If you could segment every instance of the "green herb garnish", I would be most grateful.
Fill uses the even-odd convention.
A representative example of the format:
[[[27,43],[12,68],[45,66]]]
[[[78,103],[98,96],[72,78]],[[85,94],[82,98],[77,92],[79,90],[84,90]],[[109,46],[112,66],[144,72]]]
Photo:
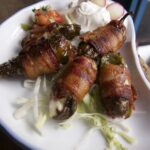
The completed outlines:
[[[36,11],[35,7],[33,10],[32,8],[32,12],[35,12]]]
[[[40,9],[42,9],[42,11],[48,11],[49,7],[48,6],[44,6]]]
[[[21,24],[21,28],[26,31],[33,29],[32,28],[32,26],[28,24]]]

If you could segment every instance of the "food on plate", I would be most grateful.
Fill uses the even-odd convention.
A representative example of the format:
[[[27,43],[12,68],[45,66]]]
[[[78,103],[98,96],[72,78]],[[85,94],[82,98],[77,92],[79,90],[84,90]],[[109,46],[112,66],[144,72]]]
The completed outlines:
[[[140,55],[139,56],[140,63],[141,65],[143,70],[146,77],[149,82],[150,82],[150,67],[148,65]]]
[[[31,79],[40,76],[40,75],[52,73],[58,71],[60,64],[64,64],[72,60],[74,56],[76,51],[74,46],[73,46],[69,40],[70,40],[79,35],[80,33],[80,26],[75,24],[67,24],[62,21],[59,20],[60,16],[57,16],[60,14],[53,10],[48,10],[47,7],[43,7],[39,9],[34,9],[35,17],[35,22],[33,22],[29,29],[27,36],[22,40],[21,44],[22,48],[21,51],[17,57],[7,62],[0,65],[0,76],[3,77],[12,77],[20,75],[24,76]],[[53,22],[49,22],[49,24],[41,24],[37,21],[39,16],[44,15],[48,16],[46,15],[49,14],[49,17],[53,17]],[[26,28],[26,25],[22,26]]]
[[[80,44],[79,49],[79,53],[84,54],[91,54],[92,52],[93,57],[101,56],[110,52],[114,52],[118,50],[118,49],[122,47],[126,39],[126,28],[123,23],[124,19],[131,13],[127,13],[126,15],[119,20],[113,20],[105,26],[103,27],[99,27],[92,32],[87,32],[80,36],[80,37],[82,41]]]
[[[63,23],[59,24],[55,22],[56,23],[53,23],[47,26],[40,26],[36,24],[34,24],[31,26],[29,31],[27,35],[22,41],[21,46],[22,44],[23,49],[26,49],[27,46],[29,45],[29,46],[36,42],[42,38],[47,38],[53,34],[62,34],[66,39],[71,40],[75,37],[79,35],[80,35],[80,26],[76,24],[67,24]]]
[[[124,9],[116,3],[111,4],[104,0],[80,1],[76,0],[72,6],[71,11],[63,15],[56,11],[45,7],[38,9],[34,9],[34,20],[31,25],[21,25],[27,32],[27,36],[22,40],[21,44],[22,48],[18,56],[10,61],[0,65],[0,77],[14,77],[20,75],[30,79],[36,79],[36,81],[30,81],[27,87],[32,87],[35,82],[33,102],[29,99],[25,99],[24,105],[15,113],[16,119],[26,115],[25,109],[36,108],[37,121],[35,126],[39,129],[47,119],[52,118],[59,120],[68,120],[73,114],[78,113],[78,109],[84,101],[85,99],[96,104],[96,99],[98,99],[104,109],[104,113],[113,118],[119,117],[126,118],[130,116],[131,112],[134,108],[134,102],[136,99],[136,93],[132,85],[130,73],[118,51],[123,45],[126,39],[126,28],[123,22],[130,13],[124,15]],[[121,149],[122,149],[122,145],[115,140],[115,131],[108,125],[107,120],[97,109],[92,109],[95,111],[87,111],[82,114],[80,118],[91,119],[95,126],[99,128],[105,137],[109,145],[115,145]],[[49,74],[53,73],[50,81],[44,76],[44,81],[42,81],[42,75],[49,75]],[[86,105],[86,110],[91,110],[89,103]],[[41,92],[41,83],[44,83],[43,89]],[[80,30],[87,33],[80,34]],[[43,91],[46,91],[45,95],[41,95]],[[44,113],[41,107],[45,106]],[[113,10],[119,9],[117,13]],[[50,83],[49,87],[45,86]]]
[[[33,11],[35,14],[35,20],[36,24],[43,26],[48,25],[54,22],[60,23],[64,22],[63,18],[56,10],[52,10],[48,7],[43,7],[39,9],[33,9]]]
[[[99,80],[101,96],[101,100],[103,105],[105,109],[107,114],[113,118],[120,117],[128,118],[131,114],[131,113],[134,108],[134,103],[136,99],[136,94],[131,82],[131,77],[130,73],[128,69],[124,64],[120,55],[119,54],[111,53],[102,57],[99,72]]]
[[[3,77],[14,77],[20,75],[24,76],[27,78],[33,79],[41,75],[46,74],[52,73],[58,71],[60,64],[68,62],[68,60],[72,60],[74,56],[73,52],[75,51],[75,47],[67,40],[66,40],[64,36],[58,34],[50,36],[50,39],[41,39],[31,44],[27,47],[26,46],[27,50],[24,50],[19,53],[18,57],[10,61],[0,65],[0,76]]]
[[[53,87],[52,86],[53,96],[53,101],[59,101],[62,103],[64,103],[64,107],[63,105],[62,110],[57,110],[56,118],[61,119],[66,119],[72,115],[75,111],[74,107],[71,106],[75,103],[78,103],[83,100],[84,97],[89,91],[96,79],[97,71],[97,66],[94,60],[84,56],[81,56],[74,59],[74,60],[69,66],[66,70],[61,77],[56,80]],[[68,108],[67,109],[65,105],[67,105]],[[73,107],[73,111],[72,109]]]
[[[74,6],[71,11],[71,12],[68,13],[68,15],[72,21],[73,23],[80,24],[82,28],[82,32],[89,31],[91,31],[98,27],[103,26],[110,22],[110,15],[108,11],[107,11],[105,7],[101,7],[97,5],[90,1],[86,1],[88,2],[82,2],[78,5],[76,7]]]

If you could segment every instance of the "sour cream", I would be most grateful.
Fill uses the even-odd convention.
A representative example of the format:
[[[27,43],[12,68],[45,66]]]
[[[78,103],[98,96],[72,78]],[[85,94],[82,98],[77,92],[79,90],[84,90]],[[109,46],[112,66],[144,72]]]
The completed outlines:
[[[98,27],[103,26],[110,22],[111,18],[110,20],[110,15],[108,11],[103,7],[99,7],[99,6],[95,4],[90,1],[86,1],[88,2],[82,2],[78,5],[75,7],[74,8],[71,14],[70,13],[71,19],[72,19],[74,23],[81,25],[82,29],[82,32],[91,31],[97,28]]]

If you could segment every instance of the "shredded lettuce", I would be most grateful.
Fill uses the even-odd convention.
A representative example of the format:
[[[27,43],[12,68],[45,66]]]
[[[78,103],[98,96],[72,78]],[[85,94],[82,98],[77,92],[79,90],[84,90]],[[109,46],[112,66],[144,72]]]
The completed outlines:
[[[124,132],[120,131],[118,131],[117,134],[121,136],[127,143],[132,144],[136,142],[135,138],[132,137],[128,135]]]
[[[36,81],[33,93],[34,95],[34,105],[33,109],[34,113],[34,117],[36,120],[39,116],[39,105],[38,101],[39,99],[39,95],[41,83],[41,79],[39,76]]]
[[[18,105],[23,105],[28,102],[31,101],[27,98],[22,97],[18,97],[15,104]]]
[[[65,18],[68,24],[72,24],[72,22],[68,15],[65,15]]]
[[[29,111],[32,107],[33,103],[32,102],[28,102],[24,104],[18,109],[13,113],[14,118],[17,119],[21,119],[26,116]]]
[[[43,114],[41,113],[38,118],[35,124],[36,129],[40,132],[41,132],[41,129],[46,122],[49,118],[49,115],[45,113]]]
[[[22,97],[17,99],[16,103],[19,107],[13,114],[16,119],[20,119],[24,117],[28,114],[33,112],[32,116],[33,114],[34,121],[33,123],[39,134],[40,130],[46,122],[50,117],[48,113],[49,111],[49,96],[51,89],[49,85],[48,87],[49,82],[46,78],[46,76],[42,76],[44,77],[39,77],[35,80],[25,80],[24,83],[24,87],[30,90],[32,94],[31,98],[26,98]],[[30,110],[32,111],[29,111]]]
[[[98,113],[79,113],[78,116],[79,118],[84,119],[88,121],[92,124],[93,124],[93,127],[95,127],[101,132],[105,139],[107,143],[107,145],[106,149],[110,149],[110,150],[114,148],[117,150],[126,150],[126,149],[119,141],[116,137],[116,135],[120,135],[124,140],[130,144],[133,144],[135,140],[122,131],[117,131],[112,127],[110,122],[102,115]]]
[[[24,88],[30,89],[33,89],[35,85],[35,81],[33,80],[25,80],[24,82],[24,86],[23,84]]]
[[[59,126],[64,128],[67,129],[71,127],[71,124],[69,123],[64,122],[66,123],[59,123]]]
[[[118,136],[125,140],[127,143],[132,144],[135,142],[135,139],[127,135],[128,128],[121,123],[113,120],[104,115],[103,114],[104,109],[101,104],[100,101],[100,96],[99,87],[96,85],[94,85],[91,91],[85,96],[83,100],[78,106],[77,112],[70,118],[67,120],[60,123],[59,122],[59,126],[64,128],[66,129],[70,127],[73,119],[81,119],[89,122],[92,126],[91,130],[95,129],[99,131],[104,137],[106,141],[106,149],[109,150],[115,149],[118,150],[126,150],[126,148],[121,144],[119,140],[116,136]],[[14,116],[16,119],[20,119],[24,117],[30,112],[32,112],[28,110],[33,110],[33,115],[35,119],[33,124],[37,132],[41,135],[42,135],[41,130],[44,125],[46,121],[53,117],[53,109],[51,104],[53,101],[51,88],[54,83],[54,80],[58,77],[60,73],[53,77],[50,82],[46,76],[40,77],[36,79],[38,80],[26,80],[24,83],[24,87],[28,89],[33,90],[33,93],[32,98],[19,98],[16,102],[16,104],[21,107],[15,111]],[[62,109],[60,104],[59,103],[54,105],[60,105],[60,109]],[[83,143],[85,143],[84,140]],[[87,136],[89,135],[88,133]]]
[[[106,148],[107,150],[111,150],[115,148],[117,150],[126,150],[126,149],[120,142],[116,137],[116,135],[118,135],[124,139],[127,143],[132,144],[135,142],[135,139],[126,134],[126,133],[129,129],[124,125],[120,122],[117,122],[102,114],[102,113],[104,110],[100,102],[100,97],[99,90],[98,86],[94,86],[90,93],[85,96],[82,103],[81,102],[78,106],[76,117],[81,118],[79,119],[84,119],[90,122],[93,126],[93,128],[97,128],[101,133],[104,137],[107,143]]]

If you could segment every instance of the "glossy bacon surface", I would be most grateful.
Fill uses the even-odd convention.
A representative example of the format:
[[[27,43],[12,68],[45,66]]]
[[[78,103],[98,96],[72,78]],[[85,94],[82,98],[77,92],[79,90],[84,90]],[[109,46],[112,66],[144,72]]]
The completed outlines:
[[[78,101],[78,102],[82,100],[84,96],[88,93],[91,87],[96,79],[97,72],[97,68],[96,64],[92,59],[82,56],[81,57],[77,57],[70,65],[66,71],[64,73],[62,77],[57,80],[55,86],[54,84],[53,92],[54,90],[54,95],[56,99],[61,98],[65,96],[70,95],[72,96],[74,100]]]
[[[110,52],[114,52],[121,48],[124,43],[124,42],[126,39],[126,30],[125,26],[124,26],[122,21],[113,20],[105,26],[103,27],[98,27],[97,29],[92,32],[88,32],[82,35],[81,34],[82,45],[84,45],[85,53],[88,53],[90,49],[92,52],[90,53],[97,53],[92,55],[99,55],[101,56]],[[83,46],[82,47],[83,49]]]
[[[106,113],[112,117],[128,117],[130,109],[132,110],[134,107],[134,102],[136,98],[136,94],[134,90],[133,89],[131,82],[131,77],[129,71],[125,66],[121,65],[110,64],[106,64],[106,65],[100,68],[99,73],[99,81],[101,89],[101,99],[104,106],[106,110]]]
[[[43,74],[47,74],[49,73],[56,72],[59,68],[60,64],[63,64],[73,60],[74,58],[75,47],[73,46],[72,45],[70,41],[66,40],[66,38],[60,34],[55,35],[51,36],[51,39],[41,39],[26,46],[26,49],[21,51],[17,58],[13,59],[13,61],[10,61],[6,63],[0,65],[0,76],[5,77],[17,76],[19,74],[32,79],[37,77]]]
[[[21,58],[21,61],[24,74],[27,78],[35,78],[43,74],[47,74],[52,72],[56,72],[58,70],[59,66],[59,62],[57,58],[52,49],[52,48],[48,42],[49,41],[44,41],[40,43],[39,44],[29,48],[32,48],[32,52],[31,50],[30,53],[24,52],[26,53],[21,53],[19,57]]]

